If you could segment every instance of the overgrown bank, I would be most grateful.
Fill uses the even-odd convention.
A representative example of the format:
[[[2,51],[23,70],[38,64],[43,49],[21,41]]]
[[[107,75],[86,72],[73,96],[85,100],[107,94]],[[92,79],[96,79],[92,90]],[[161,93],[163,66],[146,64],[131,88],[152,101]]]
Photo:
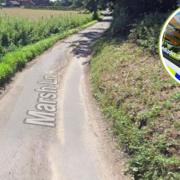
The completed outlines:
[[[164,68],[158,56],[158,44],[161,27],[168,16],[177,6],[177,0],[170,1],[166,0],[162,1],[158,0],[153,1],[141,0],[130,1],[120,0],[118,1],[113,1],[114,12],[113,13],[113,20],[110,31],[106,36],[112,38],[103,38],[97,43],[94,49],[94,53],[91,66],[91,76],[94,95],[100,104],[103,112],[109,120],[111,120],[115,136],[126,152],[130,155],[129,168],[129,172],[133,175],[135,179],[147,179],[151,180],[162,179],[180,179],[180,96],[180,87],[168,74]]]
[[[163,67],[161,62],[158,56],[154,56],[148,51],[137,45],[131,41],[123,40],[116,38],[112,39],[104,38],[97,43],[94,49],[94,53],[91,66],[91,76],[93,87],[94,96],[99,102],[106,117],[112,121],[114,133],[116,135],[117,139],[126,152],[130,155],[131,159],[129,163],[129,172],[133,175],[135,179],[180,179],[180,174],[179,170],[180,164],[180,108],[180,87],[175,81],[171,79]]]

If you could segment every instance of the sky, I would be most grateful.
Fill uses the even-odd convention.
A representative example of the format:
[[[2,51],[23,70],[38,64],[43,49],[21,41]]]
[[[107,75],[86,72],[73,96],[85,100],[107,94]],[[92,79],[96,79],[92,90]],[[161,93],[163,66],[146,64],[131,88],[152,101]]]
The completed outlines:
[[[178,12],[174,18],[180,23],[180,12]]]

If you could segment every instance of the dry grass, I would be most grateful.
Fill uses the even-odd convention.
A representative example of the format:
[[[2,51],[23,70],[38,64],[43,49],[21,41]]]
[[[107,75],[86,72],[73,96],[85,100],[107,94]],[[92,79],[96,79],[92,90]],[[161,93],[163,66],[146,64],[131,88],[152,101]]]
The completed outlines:
[[[153,57],[152,55],[136,45],[128,41],[106,40],[98,43],[95,50],[97,50],[92,60],[92,80],[94,88],[94,92],[95,96],[99,101],[105,114],[108,118],[113,120],[113,128],[118,140],[128,153],[133,156],[130,167],[130,171],[135,177],[147,179],[156,179],[161,178],[170,179],[169,173],[174,177],[179,177],[178,168],[180,164],[180,96],[180,87],[168,74],[165,70],[159,58],[160,57]]]
[[[16,8],[3,8],[1,9],[0,10],[0,14],[5,14],[11,16],[15,16],[19,17],[28,18],[32,20],[38,20],[42,18],[45,18],[53,16],[60,16],[66,14],[70,15],[80,13],[77,11],[70,11],[54,10],[42,10],[32,9]]]

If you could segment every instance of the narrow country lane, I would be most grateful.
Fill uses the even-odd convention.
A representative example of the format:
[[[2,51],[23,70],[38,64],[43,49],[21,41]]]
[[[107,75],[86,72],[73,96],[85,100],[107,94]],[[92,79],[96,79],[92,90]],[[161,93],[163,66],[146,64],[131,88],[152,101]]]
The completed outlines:
[[[121,172],[114,171],[113,164],[108,164],[102,148],[105,146],[100,147],[97,142],[97,136],[92,127],[92,111],[88,101],[88,92],[89,88],[86,81],[86,68],[89,64],[90,52],[90,47],[103,33],[110,25],[109,19],[104,20],[58,43],[49,50],[28,64],[26,69],[18,73],[8,88],[8,91],[0,98],[0,180],[117,180],[126,179]]]

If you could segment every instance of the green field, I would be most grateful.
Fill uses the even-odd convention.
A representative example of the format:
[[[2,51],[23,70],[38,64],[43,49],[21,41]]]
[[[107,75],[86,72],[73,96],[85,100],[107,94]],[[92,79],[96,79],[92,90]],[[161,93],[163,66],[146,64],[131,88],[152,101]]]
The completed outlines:
[[[1,16],[3,14],[4,16],[4,14],[9,16],[13,16],[26,18],[33,20],[38,20],[44,18],[46,18],[54,16],[63,16],[68,14],[70,16],[75,15],[81,13],[78,11],[70,11],[54,10],[47,10],[33,9],[17,8],[2,8],[1,10],[0,8],[0,12]]]
[[[46,49],[55,43],[56,41],[81,29],[86,25],[91,22],[93,22],[91,14],[83,14],[79,12],[75,11],[59,11],[39,10],[19,9],[2,9],[0,17],[0,75],[0,85],[4,84],[19,68],[21,68],[30,60],[41,53]],[[20,15],[23,14],[23,17]]]
[[[36,10],[17,8],[7,8],[5,9],[1,9],[0,18],[0,57],[1,57],[8,52],[14,50],[18,47],[33,43],[48,37],[54,34],[61,33],[67,30],[81,25],[92,21],[91,14],[82,14],[76,11],[64,11],[42,10]]]

